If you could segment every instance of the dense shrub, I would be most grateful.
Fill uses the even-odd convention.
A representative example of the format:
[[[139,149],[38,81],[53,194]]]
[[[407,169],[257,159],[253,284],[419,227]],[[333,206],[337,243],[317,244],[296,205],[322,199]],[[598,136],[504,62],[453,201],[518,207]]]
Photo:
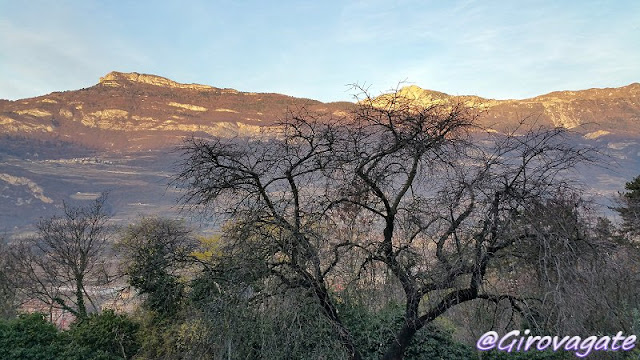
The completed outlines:
[[[0,359],[9,360],[50,360],[60,359],[62,354],[65,350],[63,338],[54,325],[46,321],[44,315],[40,314],[26,314],[10,320],[0,321]]]
[[[104,313],[91,315],[83,321],[76,323],[67,331],[60,331],[41,314],[26,314],[10,320],[0,321],[0,359],[7,360],[56,360],[60,359],[71,360],[113,360],[132,359],[139,349],[137,338],[138,325],[126,316],[108,311]]]
[[[65,333],[71,341],[69,346],[74,349],[91,350],[97,356],[112,359],[131,359],[138,351],[140,346],[137,337],[139,325],[124,314],[117,314],[110,310],[108,310],[100,314],[93,314],[83,321],[73,324],[71,329]]]
[[[375,312],[368,311],[365,307],[347,303],[343,303],[340,310],[344,317],[346,325],[351,329],[357,345],[362,352],[363,359],[380,359],[388,345],[387,341],[402,323],[403,315],[403,307],[399,304],[391,304]],[[405,354],[405,360],[429,359],[448,360],[465,360],[474,358],[474,352],[472,348],[454,341],[451,332],[433,324],[432,324],[417,333]]]

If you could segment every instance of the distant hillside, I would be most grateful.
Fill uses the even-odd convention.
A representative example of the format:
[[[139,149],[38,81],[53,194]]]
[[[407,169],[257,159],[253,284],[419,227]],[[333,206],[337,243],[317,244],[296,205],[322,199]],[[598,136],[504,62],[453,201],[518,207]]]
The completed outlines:
[[[300,99],[278,94],[241,92],[231,89],[221,89],[209,86],[192,84],[181,84],[159,76],[130,73],[111,72],[100,79],[99,83],[89,88],[74,91],[56,92],[43,96],[21,100],[0,102],[0,134],[18,135],[36,139],[55,139],[101,149],[124,150],[130,151],[161,148],[176,144],[185,136],[195,133],[204,133],[220,136],[229,136],[239,133],[250,133],[259,131],[260,127],[271,125],[283,117],[286,109],[305,107],[312,111],[331,112],[347,108],[349,103],[324,104],[314,100]]]
[[[416,86],[410,86],[400,89],[400,94],[410,99],[414,99],[426,105],[456,101],[460,101],[483,112],[479,120],[481,125],[499,131],[503,131],[517,126],[518,122],[525,118],[531,118],[540,125],[565,127],[584,134],[589,138],[594,138],[607,134],[630,136],[640,136],[640,83],[634,83],[630,85],[618,88],[593,89],[578,91],[561,91],[522,100],[500,100],[486,99],[476,96],[452,96],[444,93],[422,89]]]
[[[0,100],[0,232],[17,233],[29,230],[39,218],[49,216],[60,210],[63,201],[80,203],[95,198],[103,191],[110,191],[109,201],[117,223],[127,224],[139,215],[159,214],[169,216],[179,216],[175,205],[179,190],[168,186],[169,180],[174,173],[181,154],[172,151],[185,137],[193,134],[223,136],[255,133],[268,128],[285,117],[287,109],[294,110],[302,108],[329,115],[344,116],[354,108],[353,102],[328,103],[269,93],[252,93],[195,84],[181,84],[159,76],[130,73],[112,72],[101,78],[98,84],[85,89],[53,93],[38,97],[14,101]],[[582,175],[590,190],[587,195],[607,199],[623,188],[624,183],[640,173],[640,84],[635,83],[621,88],[556,92],[525,100],[494,100],[473,96],[454,96],[413,86],[403,87],[400,94],[427,104],[462,102],[481,110],[480,125],[496,131],[504,131],[514,127],[525,117],[535,118],[540,125],[572,127],[577,132],[570,141],[597,147],[610,156],[609,168],[584,168]]]
[[[0,134],[38,139],[63,141],[105,150],[131,151],[162,148],[176,144],[185,136],[196,132],[219,136],[230,136],[240,133],[255,133],[262,127],[271,125],[283,118],[286,110],[304,107],[311,111],[329,114],[342,114],[349,111],[354,104],[344,102],[327,104],[317,101],[270,93],[253,93],[196,84],[182,84],[159,76],[134,73],[111,72],[100,79],[99,83],[86,89],[52,93],[44,96],[14,101],[0,100]],[[556,92],[525,100],[495,100],[472,96],[453,96],[412,86],[401,89],[402,94],[426,103],[435,103],[449,101],[461,101],[485,111],[480,119],[482,125],[500,131],[513,127],[523,117],[535,117],[541,125],[573,127],[592,138],[609,133],[628,136],[640,136],[640,83],[619,88]]]

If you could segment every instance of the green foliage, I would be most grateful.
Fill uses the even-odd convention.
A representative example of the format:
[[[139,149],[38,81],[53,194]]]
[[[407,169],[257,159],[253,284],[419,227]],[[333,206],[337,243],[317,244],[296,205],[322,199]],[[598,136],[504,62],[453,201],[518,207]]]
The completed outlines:
[[[138,325],[126,316],[109,311],[102,314],[92,314],[82,322],[74,323],[70,330],[61,332],[41,314],[25,314],[13,319],[0,322],[0,359],[7,360],[55,360],[59,359],[72,360],[121,360],[133,358],[139,347],[136,337]]]
[[[235,293],[216,293],[216,286],[212,286],[207,293],[213,295],[207,299],[200,297],[195,302],[189,319],[181,324],[177,332],[178,346],[189,354],[184,358],[277,359],[346,359],[344,351],[338,342],[331,326],[321,314],[318,305],[303,292],[291,291],[281,295],[263,299],[259,302],[255,302],[248,296],[249,290]],[[195,286],[201,296],[208,287],[203,280]],[[195,317],[192,311],[197,311]]]
[[[15,316],[16,306],[16,293],[15,280],[17,275],[10,270],[11,266],[10,260],[8,254],[6,240],[0,235],[0,319],[8,319]]]
[[[88,348],[98,353],[100,352],[110,358],[119,358],[130,359],[137,353],[140,347],[137,337],[137,333],[139,329],[139,325],[124,314],[116,314],[112,310],[108,310],[100,314],[93,314],[83,321],[73,324],[67,334],[75,348]]]
[[[140,343],[140,350],[137,359],[180,359],[184,358],[180,353],[176,345],[177,335],[176,327],[184,321],[184,319],[176,318],[170,320],[161,318],[153,311],[144,311],[140,313],[141,327],[138,336]]]
[[[620,205],[613,208],[619,214],[622,219],[621,229],[623,233],[631,235],[636,235],[640,234],[640,176],[638,176],[631,181],[625,184],[626,192],[622,193],[618,200]]]
[[[187,265],[192,257],[192,252],[196,249],[197,243],[190,235],[190,231],[180,222],[172,220],[156,218],[145,218],[135,225],[129,226],[118,246],[125,258],[130,285],[138,289],[139,293],[146,295],[145,307],[165,317],[174,316],[180,307],[180,302],[184,298],[185,286],[180,280],[179,271]]]
[[[14,319],[0,322],[0,359],[9,360],[50,360],[60,359],[64,350],[63,340],[61,335],[53,324],[46,321],[44,315],[40,314],[26,314]]]
[[[640,308],[634,308],[631,310],[632,324],[632,328],[630,333],[633,334],[640,335]],[[640,348],[636,342],[636,347],[626,354],[625,360],[640,360]]]
[[[473,352],[471,348],[463,344],[453,341],[451,333],[437,327],[438,326],[430,325],[423,329],[415,336],[405,354],[407,360],[415,359],[415,360],[428,358],[430,359],[453,360],[472,359]]]
[[[134,273],[130,279],[130,284],[138,289],[141,294],[147,294],[144,302],[145,306],[165,316],[169,317],[175,315],[179,307],[179,303],[183,297],[184,289],[184,285],[180,283],[178,278],[162,270],[148,267],[133,268]]]
[[[377,311],[371,311],[363,306],[347,302],[341,304],[340,310],[348,327],[352,332],[358,348],[362,353],[363,359],[380,359],[388,347],[391,340],[402,322],[403,316],[403,307],[399,304],[390,304]],[[474,358],[474,351],[468,346],[453,341],[451,333],[432,324],[420,330],[414,337],[411,344],[405,353],[405,360],[422,359],[455,360],[465,360]]]
[[[629,192],[624,195],[626,198],[631,199],[640,200],[640,176],[639,176],[635,178],[630,182],[625,183],[625,189],[629,191]]]
[[[563,351],[553,352],[555,351],[537,351],[517,352],[493,351],[482,352],[480,358],[482,360],[561,360],[575,358],[574,353]]]

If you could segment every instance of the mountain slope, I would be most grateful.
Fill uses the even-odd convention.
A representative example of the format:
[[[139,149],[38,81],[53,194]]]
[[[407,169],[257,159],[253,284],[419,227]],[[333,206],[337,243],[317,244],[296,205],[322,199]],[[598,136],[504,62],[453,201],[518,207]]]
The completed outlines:
[[[181,84],[159,76],[131,73],[112,72],[101,78],[98,84],[85,89],[53,93],[43,96],[14,101],[0,100],[0,232],[16,233],[30,229],[38,219],[58,212],[63,202],[81,202],[95,198],[101,191],[109,191],[116,222],[127,224],[139,215],[159,214],[177,216],[176,199],[180,192],[167,186],[180,156],[173,150],[186,136],[197,135],[232,136],[236,134],[252,134],[272,126],[285,117],[287,110],[307,109],[314,112],[342,116],[353,110],[354,104],[346,102],[328,103],[269,93],[251,93],[196,84]],[[577,132],[571,141],[597,147],[610,156],[609,168],[585,168],[582,176],[591,188],[589,195],[611,198],[625,183],[640,172],[640,84],[635,83],[621,88],[555,92],[525,100],[495,100],[472,96],[454,96],[413,86],[401,88],[400,95],[428,104],[443,104],[461,101],[480,110],[480,125],[496,131],[506,131],[517,126],[522,118],[532,117],[541,125],[568,127]]]
[[[525,118],[533,118],[539,125],[564,127],[586,134],[591,137],[610,133],[621,135],[640,136],[640,83],[634,83],[627,86],[616,88],[594,89],[578,91],[561,91],[522,100],[498,100],[486,99],[475,96],[451,96],[443,93],[422,89],[416,86],[405,87],[400,90],[400,94],[407,98],[416,100],[426,105],[459,101],[483,111],[479,121],[481,125],[500,131],[505,131],[518,125],[519,121]]]
[[[101,78],[99,83],[89,88],[74,91],[56,92],[43,96],[15,101],[0,101],[0,134],[17,135],[38,139],[54,139],[106,150],[134,150],[162,148],[176,144],[185,136],[194,133],[204,133],[220,136],[231,136],[235,134],[257,132],[261,127],[271,125],[283,117],[285,109],[306,107],[310,110],[328,112],[344,109],[348,104],[323,104],[315,100],[300,99],[278,94],[241,92],[231,89],[221,89],[205,85],[181,84],[159,76],[130,73],[112,72]]]
[[[269,93],[253,93],[196,84],[181,84],[159,76],[134,73],[111,72],[100,79],[99,83],[89,88],[74,91],[56,92],[44,96],[14,101],[0,101],[0,134],[38,139],[63,141],[106,150],[131,151],[162,148],[176,144],[185,136],[196,132],[219,136],[230,136],[240,133],[253,133],[282,119],[288,109],[305,108],[312,111],[328,114],[344,114],[354,105],[346,102],[325,104],[317,101]],[[621,135],[640,136],[640,84],[636,83],[620,88],[556,92],[525,100],[494,100],[471,96],[453,96],[412,86],[401,89],[399,94],[428,104],[452,101],[462,101],[483,111],[480,122],[485,127],[501,131],[514,127],[522,118],[533,117],[542,125],[567,127],[592,136],[611,133]]]

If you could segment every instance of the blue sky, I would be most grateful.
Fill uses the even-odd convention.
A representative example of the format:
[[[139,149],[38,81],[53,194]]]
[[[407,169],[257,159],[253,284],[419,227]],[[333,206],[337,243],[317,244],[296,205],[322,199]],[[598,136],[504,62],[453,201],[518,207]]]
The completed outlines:
[[[596,87],[616,87],[640,81],[640,1],[489,1],[214,1],[162,1],[72,0],[30,1],[0,0],[0,98],[15,99],[91,86],[111,70],[156,74],[181,82],[233,88],[243,91],[275,92],[327,101],[352,100],[348,83],[364,84],[375,95],[404,81],[426,88],[459,95],[472,94],[490,98],[526,98],[557,90],[575,90]]]

